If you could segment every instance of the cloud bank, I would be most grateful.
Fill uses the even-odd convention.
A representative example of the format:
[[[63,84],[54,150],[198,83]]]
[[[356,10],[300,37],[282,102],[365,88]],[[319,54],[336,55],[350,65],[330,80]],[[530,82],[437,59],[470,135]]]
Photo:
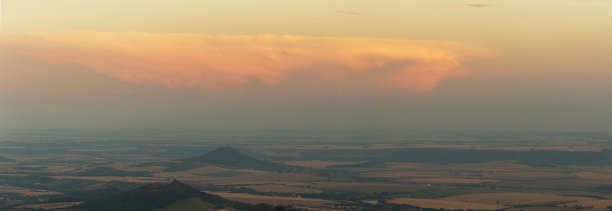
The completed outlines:
[[[444,80],[467,75],[470,71],[463,67],[462,62],[477,58],[488,57],[491,53],[481,48],[457,42],[406,40],[354,37],[315,37],[284,35],[223,35],[189,34],[115,33],[62,32],[64,33],[15,33],[3,35],[1,44],[3,49],[20,53],[51,65],[78,65],[102,74],[133,84],[159,84],[169,88],[183,88],[201,90],[205,92],[238,92],[258,88],[279,88],[306,91],[320,87],[325,89],[333,88],[334,96],[337,89],[342,88],[344,93],[378,92],[428,93],[432,91]]]

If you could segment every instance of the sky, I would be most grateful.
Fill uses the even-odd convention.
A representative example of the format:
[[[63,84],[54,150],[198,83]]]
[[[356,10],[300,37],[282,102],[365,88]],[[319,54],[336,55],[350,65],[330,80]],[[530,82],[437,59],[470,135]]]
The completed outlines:
[[[612,131],[612,12],[612,0],[431,0],[425,1],[401,0],[313,0],[213,1],[191,0],[162,1],[154,0],[53,0],[2,0],[2,31],[0,37],[0,130],[91,129],[199,129],[203,130],[282,129],[363,129],[541,131]]]

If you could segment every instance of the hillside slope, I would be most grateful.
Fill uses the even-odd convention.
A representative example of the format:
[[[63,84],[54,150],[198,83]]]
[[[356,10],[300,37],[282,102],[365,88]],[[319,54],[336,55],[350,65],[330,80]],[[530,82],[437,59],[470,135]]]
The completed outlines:
[[[167,171],[177,171],[209,165],[213,165],[222,167],[244,169],[254,169],[268,171],[281,172],[300,171],[305,170],[305,168],[260,160],[245,155],[234,148],[228,146],[220,147],[216,149],[199,156],[183,159],[181,164],[176,164],[168,167]]]
[[[222,207],[231,207],[239,209],[248,209],[250,205],[232,201],[225,199],[219,196],[203,193],[191,187],[176,180],[166,185],[157,183],[143,186],[129,191],[125,193],[86,202],[78,206],[73,207],[73,210],[89,210],[93,211],[102,210],[131,211],[139,211],[159,209],[168,207],[178,201],[193,198],[197,198],[207,204]]]

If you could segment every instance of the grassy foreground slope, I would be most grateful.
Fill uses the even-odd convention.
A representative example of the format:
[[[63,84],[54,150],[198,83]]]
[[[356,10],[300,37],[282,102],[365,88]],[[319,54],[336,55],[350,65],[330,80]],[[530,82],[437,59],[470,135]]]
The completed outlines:
[[[73,207],[73,210],[86,210],[91,211],[104,210],[127,211],[152,210],[162,208],[166,208],[170,206],[178,206],[193,207],[197,205],[189,201],[183,202],[173,205],[178,201],[189,199],[198,199],[203,203],[210,204],[215,207],[229,207],[244,210],[249,209],[250,205],[238,202],[231,201],[218,196],[204,193],[197,190],[176,180],[166,185],[157,183],[143,186],[124,193],[96,200],[88,201],[78,206]]]

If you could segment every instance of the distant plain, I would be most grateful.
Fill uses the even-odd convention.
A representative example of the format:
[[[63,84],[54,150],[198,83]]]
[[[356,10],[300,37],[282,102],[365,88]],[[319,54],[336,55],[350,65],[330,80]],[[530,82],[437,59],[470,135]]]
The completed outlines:
[[[281,136],[272,132],[252,136],[246,133],[199,133],[159,137],[150,134],[126,137],[92,137],[75,134],[54,134],[36,135],[24,133],[11,134],[0,140],[0,155],[13,161],[3,161],[0,170],[0,200],[7,207],[22,209],[36,208],[49,209],[81,203],[83,201],[62,201],[58,199],[77,191],[97,190],[111,187],[121,189],[156,182],[166,182],[177,179],[208,193],[219,195],[228,199],[248,203],[266,202],[272,204],[319,208],[331,208],[349,204],[368,203],[403,204],[427,208],[460,209],[505,209],[544,206],[568,209],[577,205],[596,210],[612,206],[612,160],[606,160],[612,153],[612,142],[608,141],[612,134],[574,134],[570,137],[565,134],[445,134],[434,136],[424,133],[377,133],[357,135],[346,132],[315,132]],[[283,169],[240,168],[228,165],[206,164],[184,167],[187,158],[200,155],[227,145],[237,149],[246,156],[261,160]],[[421,156],[434,156],[436,159],[423,160]]]

